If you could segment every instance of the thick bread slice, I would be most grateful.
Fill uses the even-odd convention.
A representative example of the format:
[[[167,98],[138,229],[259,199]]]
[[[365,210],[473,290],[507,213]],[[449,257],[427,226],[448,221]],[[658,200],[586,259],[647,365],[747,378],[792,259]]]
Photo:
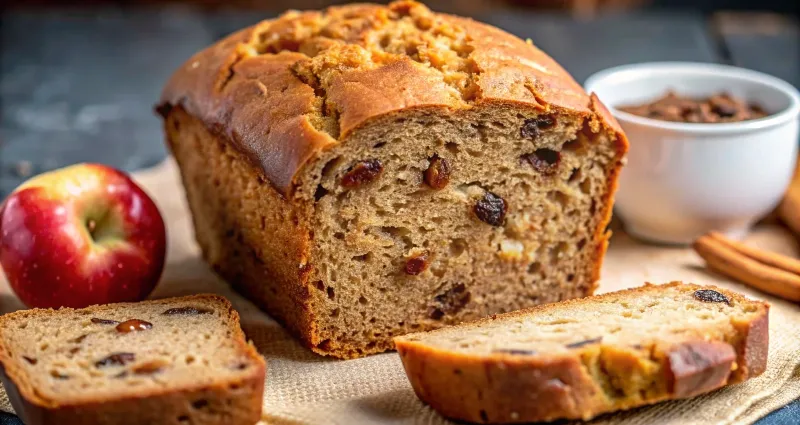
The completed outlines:
[[[224,297],[213,295],[199,295],[179,298],[95,306],[83,309],[32,309],[0,316],[0,368],[4,385],[14,408],[26,425],[143,425],[196,425],[255,424],[260,418],[266,363],[246,340],[240,327],[238,314]]]
[[[392,337],[541,304],[590,295],[595,288],[609,236],[606,229],[627,142],[617,123],[595,96],[589,95],[553,60],[530,43],[483,23],[432,12],[420,3],[401,1],[385,5],[348,5],[307,12],[292,11],[240,31],[196,54],[174,74],[165,88],[158,111],[163,115],[167,142],[179,166],[198,241],[206,261],[232,285],[282,323],[317,353],[349,358],[392,349]]]
[[[766,368],[768,345],[768,303],[749,300],[736,293],[718,288],[675,282],[664,285],[652,285],[583,299],[551,304],[426,333],[416,333],[394,339],[405,369],[417,396],[446,417],[480,423],[508,423],[550,421],[563,418],[589,419],[602,413],[631,408],[669,399],[690,397],[761,374]]]

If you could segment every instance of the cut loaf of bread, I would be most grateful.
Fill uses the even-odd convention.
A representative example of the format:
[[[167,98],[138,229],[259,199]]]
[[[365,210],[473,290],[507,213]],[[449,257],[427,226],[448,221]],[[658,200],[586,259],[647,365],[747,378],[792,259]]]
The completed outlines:
[[[199,295],[134,303],[111,304],[80,309],[37,309],[21,311],[0,316],[0,361],[3,383],[16,412],[26,425],[208,425],[253,424],[260,420],[265,373],[265,362],[251,345],[247,343],[239,324],[239,316],[226,299],[215,295]]]
[[[759,375],[766,369],[768,346],[768,303],[749,300],[736,293],[717,288],[675,282],[664,285],[649,285],[639,288],[542,306],[431,332],[410,334],[395,340],[405,370],[418,397],[446,417],[480,423],[512,423],[549,421],[565,418],[586,420],[603,413],[631,408],[669,399],[690,397]]]
[[[595,287],[608,238],[606,231],[618,174],[628,144],[618,125],[595,96],[589,96],[556,62],[531,44],[495,28],[472,20],[434,13],[416,2],[395,2],[387,6],[361,4],[330,8],[321,12],[292,12],[235,33],[191,58],[167,83],[159,110],[164,117],[168,143],[178,163],[193,216],[196,237],[206,260],[228,281],[289,328],[318,353],[348,358],[392,349],[392,337],[529,306],[589,295]]]

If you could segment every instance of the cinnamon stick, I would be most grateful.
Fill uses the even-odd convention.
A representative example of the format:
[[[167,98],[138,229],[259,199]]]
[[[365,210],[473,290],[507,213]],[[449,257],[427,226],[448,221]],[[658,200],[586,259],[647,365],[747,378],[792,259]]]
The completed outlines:
[[[800,160],[798,160],[793,178],[782,200],[777,209],[777,213],[780,218],[796,235],[800,235]]]
[[[712,232],[697,239],[693,245],[694,250],[705,260],[708,267],[714,271],[742,282],[762,291],[791,301],[800,302],[800,261],[783,255],[751,247],[729,239],[718,233]]]

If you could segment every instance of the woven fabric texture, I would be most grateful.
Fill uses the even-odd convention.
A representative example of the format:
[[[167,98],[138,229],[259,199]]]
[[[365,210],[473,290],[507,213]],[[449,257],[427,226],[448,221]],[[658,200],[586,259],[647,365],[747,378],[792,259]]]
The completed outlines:
[[[134,177],[156,201],[168,226],[169,240],[168,264],[161,283],[152,297],[158,298],[204,292],[218,293],[229,298],[240,313],[244,330],[268,361],[262,424],[289,425],[429,424],[434,425],[449,423],[416,398],[406,377],[397,353],[388,353],[355,360],[343,361],[322,358],[303,348],[274,321],[216,277],[202,261],[193,238],[190,216],[184,199],[175,164],[170,160],[154,168],[137,173]],[[762,376],[747,382],[692,399],[668,402],[598,418],[591,424],[623,425],[684,424],[706,425],[749,424],[800,396],[800,306],[771,297],[725,278],[705,271],[699,258],[689,249],[647,245],[637,242],[616,228],[604,266],[599,292],[606,292],[640,285],[645,282],[663,283],[675,280],[722,286],[771,302],[769,367]],[[799,252],[795,239],[781,227],[765,225],[757,228],[747,239],[747,243],[788,254]],[[0,314],[23,308],[13,296],[5,280],[0,276]],[[0,387],[0,410],[13,412],[4,391]]]

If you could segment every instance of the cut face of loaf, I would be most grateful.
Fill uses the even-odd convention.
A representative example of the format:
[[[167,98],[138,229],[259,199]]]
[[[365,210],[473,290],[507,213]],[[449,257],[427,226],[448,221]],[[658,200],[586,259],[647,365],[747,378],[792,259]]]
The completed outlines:
[[[48,424],[202,424],[207,425],[235,423],[254,424],[260,417],[265,369],[264,362],[252,346],[248,345],[240,328],[238,315],[226,299],[211,294],[151,301],[95,306],[84,309],[34,310],[21,311],[0,317],[0,363],[4,372],[3,382],[16,411],[27,425]]]
[[[535,47],[499,30],[464,19],[434,14],[418,3],[400,2],[387,6],[351,6],[284,16],[243,31],[200,53],[173,77],[164,94],[167,139],[180,167],[203,255],[220,274],[295,332],[318,353],[352,358],[392,348],[392,337],[413,331],[431,329],[491,314],[590,294],[595,286],[608,238],[605,232],[626,140],[603,106],[584,92],[559,66]]]
[[[674,282],[666,285],[650,285],[635,289],[548,305],[425,333],[416,333],[396,338],[396,344],[408,376],[417,395],[448,418],[483,423],[515,423],[548,421],[565,418],[587,420],[602,413],[631,408],[668,399],[689,397],[760,375],[766,368],[768,345],[768,305],[722,289]]]
[[[593,290],[606,240],[598,228],[604,223],[608,192],[607,178],[616,161],[614,147],[590,132],[579,118],[560,113],[525,117],[513,109],[495,108],[456,116],[425,113],[407,113],[355,133],[348,144],[324,153],[303,189],[315,207],[311,223],[315,240],[312,255],[313,304],[317,312],[328,316],[320,328],[332,347],[365,344],[367,349],[390,347],[380,342],[384,338],[417,329],[426,329],[532,305],[588,295]]]

